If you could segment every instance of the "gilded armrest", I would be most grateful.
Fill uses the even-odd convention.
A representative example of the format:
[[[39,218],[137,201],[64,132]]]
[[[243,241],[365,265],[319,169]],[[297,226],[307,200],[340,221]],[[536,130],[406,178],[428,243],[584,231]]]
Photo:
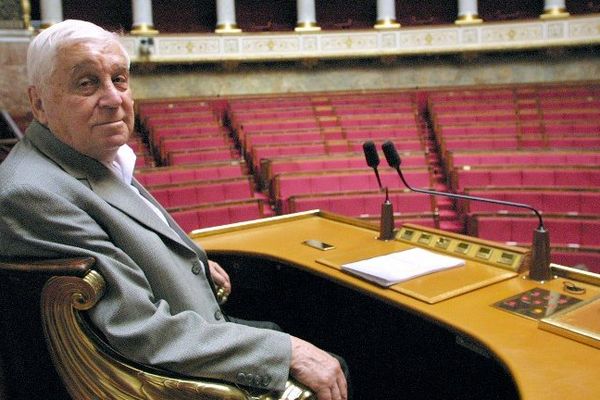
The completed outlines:
[[[91,327],[80,312],[91,309],[102,297],[105,287],[105,281],[97,271],[89,270],[83,277],[75,276],[53,276],[46,283],[42,292],[41,301],[42,323],[52,359],[70,395],[75,399],[89,400],[94,398],[107,399],[216,399],[239,400],[307,400],[314,399],[312,393],[289,380],[284,394],[263,393],[255,394],[230,384],[187,377],[178,377],[170,373],[135,364],[115,355],[105,342],[90,331]]]

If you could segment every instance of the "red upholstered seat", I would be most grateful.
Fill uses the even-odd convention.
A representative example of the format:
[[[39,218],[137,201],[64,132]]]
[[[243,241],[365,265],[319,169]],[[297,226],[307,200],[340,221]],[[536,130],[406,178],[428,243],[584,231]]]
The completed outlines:
[[[227,204],[220,204],[218,203],[207,206],[172,212],[171,214],[176,221],[181,226],[183,230],[188,232],[195,229],[251,220],[264,217],[262,210],[263,206],[261,200],[249,200],[249,201]]]
[[[537,227],[537,217],[491,216],[474,216],[469,226],[473,229],[470,233],[486,239],[504,242],[515,242],[519,244],[530,244],[533,238],[533,232]],[[544,224],[550,235],[551,244],[556,245],[600,246],[600,219],[562,218],[544,218]]]
[[[366,167],[364,154],[360,153],[355,153],[351,154],[338,154],[290,157],[275,157],[268,159],[264,159],[261,168],[266,169],[265,176],[269,179],[278,174],[287,172],[314,171],[325,171],[337,169],[355,169],[364,171]],[[426,168],[427,162],[424,153],[411,153],[407,155],[402,154],[402,165],[409,167],[419,167]]]
[[[379,215],[381,209],[381,205],[385,199],[385,195],[377,190],[366,192],[364,191],[333,194],[321,194],[293,196],[288,199],[290,212],[304,211],[317,208],[349,216],[358,217],[368,215]],[[388,194],[395,213],[431,213],[433,209],[432,201],[430,197],[422,194],[409,192],[393,192]]]
[[[135,172],[135,176],[145,187],[175,183],[182,183],[188,181],[210,180],[227,178],[242,177],[245,173],[245,163],[237,161],[227,161],[225,162],[213,162],[202,164],[186,166],[165,167],[139,170]]]
[[[307,130],[303,130],[276,132],[262,132],[246,133],[244,140],[244,145],[247,149],[251,149],[253,145],[265,145],[279,143],[289,143],[300,142],[317,141],[323,139],[320,130],[312,129]]]
[[[485,190],[471,189],[464,192],[467,194],[480,197],[516,202],[526,204],[531,206],[546,214],[556,214],[571,215],[584,214],[593,215],[598,213],[598,206],[600,203],[600,191],[561,190],[545,189],[530,190],[514,189],[501,189]],[[475,201],[460,201],[460,207],[463,212],[472,214],[479,213],[496,213],[504,211],[511,213],[526,213],[530,215],[531,211],[512,207],[498,205]]]
[[[254,197],[254,193],[249,181],[247,178],[241,178],[218,181],[214,181],[195,183],[188,183],[180,185],[174,184],[150,188],[151,194],[166,208],[175,208],[207,203],[229,201],[241,199],[248,199]]]
[[[231,148],[227,147],[217,147],[215,148],[209,148],[200,150],[168,152],[167,157],[169,161],[169,165],[174,165],[193,164],[214,161],[234,160],[239,159],[239,155]]]
[[[229,203],[216,203],[205,206],[197,207],[184,210],[174,211],[171,214],[184,231],[188,232],[195,229],[227,224],[244,221],[247,221],[264,217],[262,200],[258,199]]]
[[[554,169],[535,168],[529,169],[485,169],[455,170],[453,174],[453,187],[457,190],[461,191],[468,187],[503,186],[549,186],[592,188],[600,186],[600,170],[593,167],[576,169],[564,167],[566,168]],[[552,182],[548,181],[551,173],[554,177]]]
[[[584,213],[597,214],[599,211],[600,197],[600,193],[596,192],[591,193],[582,193],[579,195],[580,201],[580,207],[579,212]]]
[[[555,182],[554,170],[549,169],[547,170],[534,171],[537,173],[531,174],[527,171],[523,171],[520,184],[524,186],[553,186]]]

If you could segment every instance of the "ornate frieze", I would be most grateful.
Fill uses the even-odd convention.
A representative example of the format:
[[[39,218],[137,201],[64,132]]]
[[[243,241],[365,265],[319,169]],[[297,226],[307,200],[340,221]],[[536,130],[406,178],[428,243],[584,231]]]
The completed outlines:
[[[153,51],[142,55],[139,50],[145,38],[137,36],[125,36],[123,41],[134,62],[172,63],[181,61],[192,62],[218,62],[252,60],[256,61],[321,59],[346,57],[350,58],[361,57],[395,56],[440,53],[460,53],[464,51],[488,51],[561,46],[574,46],[600,44],[600,15],[559,19],[548,19],[467,25],[458,25],[434,27],[428,26],[386,30],[338,31],[219,34],[187,35],[153,35]]]

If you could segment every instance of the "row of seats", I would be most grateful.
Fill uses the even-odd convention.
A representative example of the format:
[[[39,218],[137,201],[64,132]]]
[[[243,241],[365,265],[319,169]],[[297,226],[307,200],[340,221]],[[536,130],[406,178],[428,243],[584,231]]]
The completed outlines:
[[[218,203],[209,204],[181,210],[176,210],[170,213],[175,220],[185,231],[189,232],[195,229],[264,218],[264,217],[273,215],[264,209],[264,202],[260,199],[252,199],[238,202]]]
[[[598,106],[600,102],[600,86],[591,85],[586,87],[518,87],[514,89],[450,91],[429,95],[427,108],[431,118],[434,135],[451,188],[457,192],[530,205],[543,212],[546,227],[550,232],[552,247],[552,261],[568,265],[585,264],[587,268],[599,272],[600,246],[598,239],[598,212],[600,180],[600,128]],[[488,239],[528,246],[531,242],[533,229],[538,225],[530,210],[472,201],[460,201],[456,206],[468,234]]]
[[[184,100],[173,102],[145,102],[138,106],[138,120],[144,131],[149,147],[158,165],[172,165],[208,161],[235,159],[240,158],[227,129],[222,126],[222,111],[220,107],[209,102],[190,100]],[[202,154],[193,156],[186,154],[190,149],[211,149],[210,155]]]
[[[487,187],[552,187],[591,188],[600,187],[600,166],[595,166],[578,168],[570,167],[550,167],[552,168],[513,165],[505,167],[490,167],[484,166],[467,169],[455,169],[451,171],[450,179],[452,187],[457,191],[461,191],[466,188]]]
[[[275,200],[276,209],[282,213],[288,213],[288,201],[290,197],[309,194],[332,193],[353,192],[358,191],[371,190],[378,187],[378,183],[372,171],[366,169],[359,172],[351,170],[338,170],[316,173],[312,172],[288,173],[282,173],[275,176],[272,181],[270,189],[270,197]],[[432,187],[431,176],[428,169],[415,168],[406,170],[404,174],[406,179],[413,185],[417,187]],[[397,189],[400,185],[396,171],[384,170],[379,172],[383,186]],[[376,213],[380,210],[377,206],[371,213]],[[381,203],[384,197],[381,196]]]
[[[372,172],[366,167],[362,147],[365,140],[374,140],[379,146],[386,140],[394,140],[401,151],[410,152],[405,165],[421,168],[422,184],[428,188],[431,184],[431,177],[427,168],[428,162],[417,116],[415,98],[413,94],[386,93],[375,95],[342,94],[333,96],[307,97],[302,101],[292,104],[286,101],[279,102],[268,99],[257,102],[253,99],[231,101],[229,117],[237,139],[260,187],[267,191],[277,213],[285,213],[294,208],[293,199],[317,197],[325,192],[331,194],[341,191],[343,197],[352,197],[355,193],[378,188]],[[288,117],[302,115],[308,120],[314,121],[319,128],[298,129],[283,125],[288,122],[282,116]],[[371,202],[371,213],[362,212],[364,218],[376,218],[380,211],[380,207]],[[421,207],[414,215],[433,215],[430,204]],[[344,215],[357,216],[351,209],[337,208]],[[314,118],[309,118],[311,105]],[[398,185],[397,176],[392,183]],[[384,200],[379,193],[379,202]]]
[[[509,137],[497,137],[492,134],[484,136],[445,138],[440,139],[439,146],[441,154],[444,155],[451,151],[468,150],[516,150],[553,149],[593,149],[600,148],[600,137],[595,136],[585,137],[570,137],[526,138],[520,138],[515,136]]]
[[[600,152],[587,150],[580,151],[566,150],[535,150],[529,151],[525,150],[517,151],[495,151],[490,153],[489,151],[477,151],[459,150],[457,151],[449,151],[446,155],[446,169],[451,170],[457,168],[464,169],[468,169],[473,166],[505,166],[512,165],[558,167],[563,166],[587,166],[600,165]]]
[[[277,175],[282,173],[297,172],[321,171],[347,169],[365,170],[365,158],[363,153],[338,153],[337,154],[319,155],[299,156],[268,158],[262,160],[261,166],[261,170],[264,174],[263,180],[269,182]],[[428,163],[427,158],[423,152],[404,152],[399,154],[401,154],[403,166],[411,167],[428,168]]]
[[[147,145],[161,167],[137,169],[135,176],[172,215],[186,232],[198,228],[264,217],[272,214],[267,206],[265,210],[264,198],[255,193],[253,180],[244,161],[240,159],[240,154],[227,128],[222,123],[225,109],[223,101],[214,102],[187,100],[177,101],[140,102],[138,112],[140,124],[144,129]]]
[[[491,121],[481,121],[482,117],[473,123],[458,123],[451,121],[445,124],[437,123],[437,130],[441,137],[455,136],[480,136],[485,135],[508,136],[530,136],[534,135],[566,136],[591,136],[596,135],[600,127],[600,123],[595,119],[586,120],[586,118],[598,118],[599,116],[589,117],[582,114],[581,119],[562,119],[554,123],[546,122],[542,124],[535,122],[519,122],[514,120],[500,119],[499,116],[487,116]],[[495,117],[498,121],[492,121]],[[454,115],[453,119],[458,118]]]
[[[577,190],[599,186],[595,148],[600,148],[600,140],[595,122],[588,117],[596,115],[593,109],[598,91],[566,91],[569,102],[557,95],[544,96],[539,89],[475,90],[467,97],[449,96],[445,101],[443,91],[426,95],[430,107],[418,111],[413,93],[351,94],[278,96],[229,100],[222,110],[226,116],[218,127],[227,133],[229,128],[241,153],[237,161],[243,158],[257,188],[263,188],[270,203],[280,213],[315,207],[336,210],[376,222],[383,197],[377,190],[377,183],[371,171],[365,166],[361,142],[372,137],[379,147],[384,140],[394,139],[401,150],[410,151],[410,156],[403,155],[403,166],[409,167],[408,159],[415,171],[407,170],[408,181],[416,187],[431,187],[437,184],[430,166],[432,153],[422,120],[430,119],[435,145],[454,162],[448,170],[445,164],[438,169],[453,176],[451,182],[459,190],[478,184],[500,186],[552,187],[568,183],[563,189],[579,186]],[[399,209],[397,221],[406,222],[412,218],[427,224],[437,224],[446,217],[438,202],[434,208],[428,196],[422,196],[428,199],[427,205],[409,202],[406,206],[419,205],[423,210]],[[472,158],[466,170],[451,172],[460,164],[454,156],[471,152],[478,148],[492,159]],[[440,134],[435,124],[434,111],[440,115],[461,114],[460,119],[442,121],[440,132],[463,129],[458,136]],[[393,189],[401,187],[394,171],[381,170],[386,185]],[[199,139],[195,142],[180,136],[176,139],[161,139],[166,142],[188,143],[192,146],[207,145],[209,139]],[[589,215],[592,198],[586,203],[578,203],[579,211],[565,211],[572,214]],[[310,128],[280,125],[310,120]],[[255,193],[254,202],[268,209],[269,203]],[[557,208],[545,212],[553,218],[565,210]],[[562,168],[558,175],[554,173],[558,164],[587,168]],[[361,213],[360,204],[374,210]],[[515,120],[507,116],[512,113],[523,118]],[[192,154],[199,151],[187,149],[181,154]],[[499,168],[497,164],[502,162],[513,167]],[[371,201],[358,201],[361,195],[367,196]],[[467,113],[478,117],[469,122]],[[176,126],[186,130],[190,123]],[[203,159],[188,162],[206,164]],[[534,175],[518,171],[535,170]],[[529,150],[521,152],[513,151],[524,147]],[[371,178],[363,181],[363,175]]]
[[[197,164],[178,166],[171,166],[148,168],[138,168],[135,174],[136,178],[146,187],[169,184],[182,183],[193,181],[210,180],[241,177],[247,175],[247,170],[245,162],[241,161],[217,161]]]
[[[190,207],[202,204],[211,203],[250,199],[255,197],[253,184],[249,177],[241,177],[218,180],[209,180],[193,181],[180,184],[170,184],[150,187],[149,190],[154,197],[168,210],[179,208]]]
[[[475,235],[497,241],[529,246],[532,242],[533,232],[538,226],[538,218],[512,215],[509,219],[503,216],[492,216],[476,215],[470,221],[469,233]],[[578,247],[595,247],[600,249],[600,218],[555,218],[544,218],[544,226],[550,232],[551,244]]]
[[[343,193],[326,193],[303,195],[295,195],[290,197],[287,202],[288,212],[298,212],[316,209],[320,209],[373,222],[379,224],[380,212],[384,197],[380,190],[370,191],[355,191]],[[444,217],[439,214],[436,198],[402,190],[394,190],[389,193],[389,199],[392,204],[396,227],[400,227],[404,223],[411,222],[433,227]]]
[[[520,189],[487,189],[478,188],[465,190],[463,193],[474,196],[530,205],[538,210],[542,210],[544,214],[566,215],[570,216],[583,215],[593,216],[598,214],[600,202],[600,189],[591,190],[586,188],[577,191],[573,190],[542,189],[538,188],[534,190]],[[459,208],[464,215],[499,213],[523,213],[532,214],[529,210],[475,201],[463,201],[459,202]]]

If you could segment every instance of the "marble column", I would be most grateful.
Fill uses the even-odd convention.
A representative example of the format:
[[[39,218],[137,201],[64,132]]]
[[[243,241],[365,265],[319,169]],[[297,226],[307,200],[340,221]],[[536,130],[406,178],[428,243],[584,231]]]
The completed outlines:
[[[63,15],[62,0],[40,0],[40,11],[41,17],[40,28],[44,29],[56,23],[63,21]]]
[[[458,0],[458,17],[455,23],[459,25],[477,24],[484,22],[479,18],[478,11],[478,4],[477,0]]]
[[[217,25],[215,31],[217,33],[238,33],[242,31],[239,29],[236,22],[235,7],[235,0],[217,0],[216,6],[217,16]]]
[[[563,18],[568,17],[570,14],[567,12],[565,0],[545,0],[544,9],[544,13],[539,17],[543,19]]]
[[[319,31],[322,29],[317,25],[316,18],[316,8],[314,0],[297,0],[297,25],[295,31]]]
[[[158,34],[158,32],[153,25],[153,19],[152,0],[132,0],[132,18],[133,20],[131,34],[134,35],[151,35]]]
[[[399,28],[400,24],[396,21],[396,17],[395,0],[377,0],[377,20],[374,26],[375,29],[392,29]]]

